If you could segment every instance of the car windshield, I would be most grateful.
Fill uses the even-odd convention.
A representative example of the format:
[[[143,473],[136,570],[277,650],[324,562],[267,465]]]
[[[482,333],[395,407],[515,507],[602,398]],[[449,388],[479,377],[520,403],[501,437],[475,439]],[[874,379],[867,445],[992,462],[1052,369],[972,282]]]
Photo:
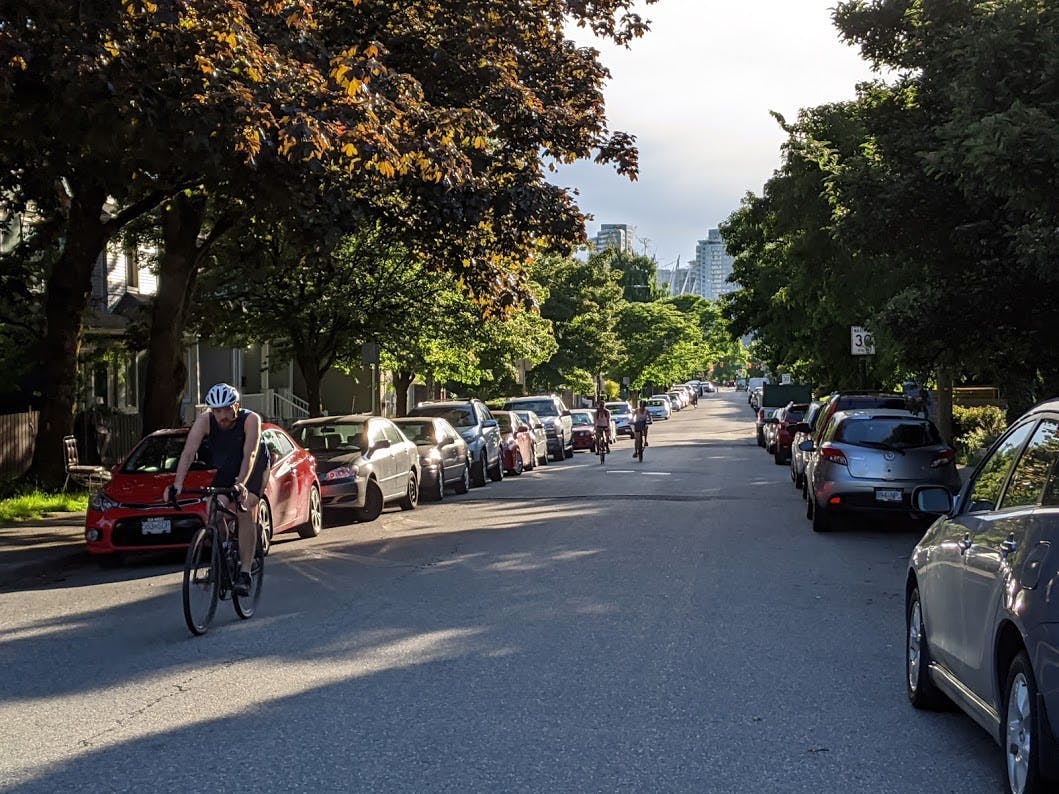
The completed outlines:
[[[530,412],[524,411],[513,411],[514,414],[519,417],[521,421],[532,427],[532,423],[530,415]]]
[[[470,428],[476,425],[473,413],[470,407],[456,407],[445,405],[426,405],[417,407],[413,410],[416,416],[428,416],[444,418],[455,428]]]
[[[895,450],[938,445],[942,443],[941,437],[935,426],[927,420],[910,420],[898,417],[851,417],[843,422],[836,431],[835,441],[855,445]]]
[[[580,411],[574,411],[572,414],[572,421],[573,425],[578,426],[592,425],[593,421],[591,414]]]
[[[342,452],[363,451],[368,447],[364,438],[366,427],[365,422],[346,421],[348,422],[333,422],[325,424],[310,424],[297,427],[294,432],[299,443],[307,449],[314,452]]]
[[[613,413],[620,413],[622,414],[630,412],[627,404],[618,402],[620,403],[606,403],[606,408]]]
[[[161,435],[146,437],[129,455],[121,469],[122,473],[174,473],[186,439],[186,435]],[[203,444],[191,465],[191,470],[204,470],[209,468],[207,444]]]
[[[505,433],[512,432],[513,428],[510,413],[499,411],[492,414],[496,420],[501,431]]]
[[[663,399],[651,399],[647,401],[648,406],[663,407],[667,404]]]
[[[402,420],[397,423],[400,430],[412,441],[417,444],[436,444],[436,437],[434,425],[433,421],[416,421]]]
[[[785,416],[786,421],[791,422],[800,422],[804,416],[804,412],[801,410],[789,409]]]
[[[553,402],[550,400],[536,400],[532,401],[521,401],[512,404],[508,404],[507,409],[517,408],[535,413],[539,416],[557,416],[558,414]]]

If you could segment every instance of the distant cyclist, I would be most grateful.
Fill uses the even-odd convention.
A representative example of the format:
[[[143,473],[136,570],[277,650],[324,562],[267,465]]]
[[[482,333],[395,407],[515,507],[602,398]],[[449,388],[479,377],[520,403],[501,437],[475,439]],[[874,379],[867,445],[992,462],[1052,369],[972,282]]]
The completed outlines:
[[[238,511],[239,541],[241,571],[233,589],[237,595],[244,596],[251,593],[251,568],[255,551],[258,504],[267,484],[271,456],[261,440],[261,417],[257,414],[239,406],[240,394],[234,387],[220,382],[210,388],[205,397],[205,403],[209,410],[197,417],[189,432],[177,466],[174,484],[166,490],[165,499],[170,500],[170,488],[181,492],[187,472],[203,441],[208,440],[210,464],[218,470],[212,485],[221,488],[234,487],[246,511]]]
[[[635,442],[634,459],[638,459],[642,461],[643,455],[643,448],[647,446],[648,425],[652,422],[651,417],[647,409],[647,402],[641,400],[632,420]]]
[[[611,412],[606,407],[604,397],[598,397],[596,404],[596,412],[594,422],[597,448],[597,452],[601,445],[609,452],[609,444],[610,428],[612,420]]]

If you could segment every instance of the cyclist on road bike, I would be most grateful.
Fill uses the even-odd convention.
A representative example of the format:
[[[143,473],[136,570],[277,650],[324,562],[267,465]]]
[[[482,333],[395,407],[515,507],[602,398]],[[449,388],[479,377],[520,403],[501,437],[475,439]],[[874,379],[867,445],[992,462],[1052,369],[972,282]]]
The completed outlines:
[[[218,470],[212,485],[219,488],[234,487],[246,511],[238,511],[240,561],[241,571],[233,589],[237,595],[245,596],[251,593],[251,570],[255,550],[258,506],[269,475],[271,456],[261,440],[261,419],[258,414],[240,407],[238,390],[228,384],[220,383],[210,388],[204,400],[209,410],[197,417],[189,432],[177,466],[174,484],[166,489],[165,500],[170,500],[170,489],[181,492],[187,472],[200,446],[206,440],[212,466]]]
[[[605,449],[609,450],[609,442],[610,428],[612,420],[611,412],[606,407],[604,398],[601,395],[596,402],[596,411],[594,423],[597,448],[597,452],[603,443]]]
[[[638,408],[634,414],[632,421],[634,433],[634,438],[638,436],[643,447],[647,446],[648,425],[652,423],[652,419],[647,409],[647,401],[641,400]],[[637,458],[639,456],[634,452],[633,458]]]

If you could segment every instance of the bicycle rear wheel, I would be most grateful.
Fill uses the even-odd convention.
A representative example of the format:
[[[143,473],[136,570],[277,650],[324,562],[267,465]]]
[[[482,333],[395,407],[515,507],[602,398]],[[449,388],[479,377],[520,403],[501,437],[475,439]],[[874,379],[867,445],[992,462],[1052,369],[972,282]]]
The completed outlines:
[[[220,574],[220,553],[219,546],[216,542],[216,531],[211,528],[201,528],[194,535],[188,549],[184,570],[182,594],[184,617],[189,630],[197,636],[205,633],[215,613],[217,605]]]
[[[236,614],[243,619],[248,619],[253,616],[262,590],[264,562],[265,558],[263,540],[259,533],[251,569],[251,590],[249,596],[240,596],[233,591],[233,604]]]

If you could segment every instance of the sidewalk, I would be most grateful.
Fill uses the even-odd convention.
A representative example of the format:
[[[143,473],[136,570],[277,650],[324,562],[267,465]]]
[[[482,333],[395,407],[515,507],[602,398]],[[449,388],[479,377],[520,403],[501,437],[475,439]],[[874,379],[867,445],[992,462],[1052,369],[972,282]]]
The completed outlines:
[[[88,557],[84,540],[84,528],[85,514],[81,512],[55,514],[50,518],[0,524],[0,588],[31,578],[46,580],[68,565],[87,561]]]

